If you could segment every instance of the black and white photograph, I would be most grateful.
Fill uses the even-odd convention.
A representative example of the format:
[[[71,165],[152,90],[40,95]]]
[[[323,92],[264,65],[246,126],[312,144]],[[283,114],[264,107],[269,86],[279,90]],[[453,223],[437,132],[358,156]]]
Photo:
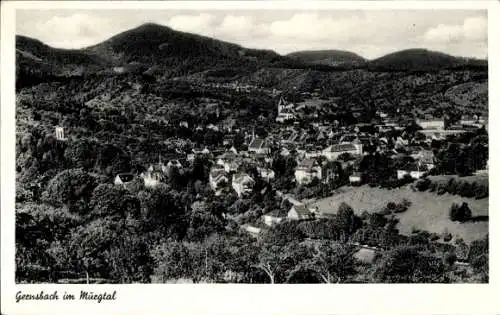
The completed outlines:
[[[322,284],[330,287],[345,284],[484,284],[490,283],[489,207],[490,193],[489,167],[492,160],[489,145],[489,44],[488,9],[322,8],[247,8],[237,9],[197,8],[137,8],[24,8],[15,10],[15,66],[13,105],[2,102],[2,111],[9,105],[15,113],[15,148],[1,147],[16,156],[11,165],[14,206],[14,275],[15,285],[57,285],[61,295],[66,285],[92,286],[97,285],[148,284],[202,285],[213,284]]]
[[[487,18],[486,11],[430,12],[395,11],[269,12],[208,12],[81,11],[17,11],[16,34],[16,282],[38,283],[435,283],[488,282],[488,97]]]

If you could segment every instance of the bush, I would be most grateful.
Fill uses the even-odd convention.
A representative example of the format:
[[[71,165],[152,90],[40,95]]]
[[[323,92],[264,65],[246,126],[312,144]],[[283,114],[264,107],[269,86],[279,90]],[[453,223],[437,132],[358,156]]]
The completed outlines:
[[[429,185],[429,186],[428,190],[432,192],[435,192],[437,188],[437,183],[435,182],[430,181],[432,182]]]
[[[439,240],[440,236],[436,233],[431,233],[429,237],[430,241],[435,241]]]
[[[476,200],[477,199],[479,199],[488,197],[489,193],[488,190],[488,186],[481,184],[479,185],[477,185],[474,192]]]
[[[468,206],[468,204],[464,202],[461,206],[458,206],[458,204],[453,203],[450,209],[450,218],[453,222],[454,221],[464,222],[470,219],[472,215],[471,211]]]
[[[446,191],[451,194],[455,194],[457,193],[458,183],[454,178],[450,178],[448,182],[446,187]]]
[[[444,242],[448,242],[451,241],[451,240],[453,237],[451,233],[448,232],[443,235],[443,240]]]
[[[446,183],[439,183],[437,186],[437,193],[438,195],[442,195],[448,191],[448,187]]]
[[[424,178],[419,180],[418,180],[415,185],[418,190],[422,192],[428,190],[431,184],[431,180],[428,178]]]
[[[389,202],[387,205],[387,209],[390,211],[394,211],[396,208],[396,203],[394,202]]]
[[[387,215],[391,214],[391,210],[390,210],[386,207],[376,213],[383,215]]]

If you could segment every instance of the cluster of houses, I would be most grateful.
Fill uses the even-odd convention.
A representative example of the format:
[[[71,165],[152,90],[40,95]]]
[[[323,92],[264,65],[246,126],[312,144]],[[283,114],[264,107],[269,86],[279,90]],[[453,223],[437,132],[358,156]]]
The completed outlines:
[[[428,117],[415,121],[422,128],[418,131],[423,137],[415,137],[405,131],[409,121],[391,119],[386,112],[376,111],[376,120],[370,124],[360,123],[343,127],[338,121],[327,121],[315,120],[304,124],[299,115],[300,109],[280,96],[277,107],[276,125],[272,130],[268,130],[265,138],[255,137],[255,126],[251,132],[248,126],[242,126],[235,129],[235,120],[228,117],[215,125],[195,126],[201,130],[209,129],[224,132],[222,147],[212,148],[195,148],[182,159],[172,158],[165,164],[160,161],[150,167],[139,176],[147,187],[154,187],[167,178],[170,171],[175,168],[182,172],[184,163],[192,163],[197,156],[206,156],[213,162],[209,171],[208,184],[216,196],[232,189],[239,198],[245,198],[253,192],[257,180],[255,170],[262,181],[272,182],[275,178],[275,173],[272,168],[273,156],[277,155],[293,157],[297,163],[293,171],[295,183],[299,185],[308,185],[314,181],[329,183],[338,177],[338,162],[343,169],[349,168],[349,184],[356,185],[362,184],[363,177],[358,166],[363,156],[376,151],[387,153],[390,158],[407,160],[411,157],[410,161],[394,172],[398,179],[409,177],[419,179],[435,167],[436,159],[428,144],[433,140],[443,139],[448,135],[460,134],[485,125],[485,121],[480,117],[464,117],[455,125],[445,127],[445,120]],[[262,218],[264,226],[272,226],[286,220],[310,220],[322,215],[316,210],[290,196],[282,197],[291,203],[291,207],[285,217],[272,212],[265,214]],[[114,184],[125,185],[135,179],[133,174],[124,173],[116,176]],[[238,151],[234,146],[234,139],[238,134],[244,133],[244,148]],[[254,226],[243,226],[249,233],[257,235],[261,229]],[[64,133],[61,127],[57,127],[56,132],[57,139],[64,139]],[[192,127],[181,121],[186,128]]]
[[[303,202],[296,199],[292,196],[288,195],[284,195],[279,192],[278,193],[282,198],[282,203],[287,201],[290,205],[290,208],[286,214],[280,215],[280,210],[274,210],[262,216],[261,219],[262,222],[265,227],[272,227],[285,221],[304,221],[318,219],[324,216],[317,207],[312,207]],[[256,237],[262,232],[262,228],[249,224],[245,224],[240,227],[250,234]]]

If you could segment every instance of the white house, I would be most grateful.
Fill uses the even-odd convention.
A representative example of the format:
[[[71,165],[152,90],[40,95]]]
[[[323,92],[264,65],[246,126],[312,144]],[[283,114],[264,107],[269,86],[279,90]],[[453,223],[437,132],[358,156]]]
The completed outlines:
[[[233,174],[232,182],[232,186],[236,193],[240,198],[251,192],[255,183],[255,182],[249,175],[244,173],[239,173],[241,174]]]
[[[64,141],[68,139],[65,137],[64,128],[59,126],[56,126],[55,129],[55,135],[57,140]]]
[[[268,182],[275,178],[275,173],[272,169],[268,168],[264,168],[258,167],[257,170],[259,171],[261,178]]]
[[[114,184],[117,185],[123,185],[133,180],[134,179],[134,175],[130,173],[120,173],[122,174],[117,174],[114,180]]]
[[[248,146],[248,151],[251,152],[258,154],[269,154],[271,151],[270,147],[269,147],[264,139],[255,138],[254,137]]]
[[[322,151],[322,155],[326,157],[329,160],[333,160],[337,159],[341,154],[348,153],[354,155],[361,155],[362,153],[362,144],[360,143],[348,143],[346,144],[338,144],[332,145],[326,148]]]
[[[355,172],[349,176],[349,182],[354,185],[356,184],[360,184],[361,182],[361,173],[359,172]]]
[[[415,179],[418,179],[422,177],[428,172],[429,168],[425,165],[423,165],[419,163],[415,163],[410,165],[405,169],[397,170],[397,178],[400,179],[404,178],[407,174],[408,175]]]
[[[220,194],[220,190],[224,185],[228,183],[229,180],[224,170],[225,169],[213,167],[212,168],[209,173],[209,184],[212,189],[215,193],[216,195]]]
[[[256,237],[260,234],[261,230],[262,229],[246,224],[242,225],[241,228],[247,232],[252,236]]]
[[[144,185],[147,187],[153,187],[155,186],[165,179],[168,169],[163,163],[159,162],[158,164],[150,166],[147,171],[142,173],[141,177],[144,181]]]
[[[270,214],[267,214],[263,216],[264,223],[268,226],[270,226],[270,227],[278,224],[282,222],[283,220],[283,218],[281,217],[274,216]]]
[[[424,119],[419,119],[416,122],[422,129],[427,130],[444,130],[444,120],[442,119],[428,119],[430,120]]]
[[[281,96],[278,105],[278,114],[276,118],[276,121],[282,123],[286,121],[293,120],[296,118],[295,113],[295,105],[291,103],[287,103],[285,99]]]
[[[304,159],[295,169],[295,174],[294,172],[296,182],[301,185],[310,183],[314,178],[322,179],[322,169],[316,159]]]

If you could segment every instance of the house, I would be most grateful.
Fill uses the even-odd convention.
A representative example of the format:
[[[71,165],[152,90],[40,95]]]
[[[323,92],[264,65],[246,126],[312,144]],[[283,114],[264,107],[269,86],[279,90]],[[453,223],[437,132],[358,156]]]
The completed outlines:
[[[404,169],[397,170],[397,177],[398,179],[402,179],[407,175],[415,179],[419,179],[425,175],[426,175],[429,169],[426,165],[422,165],[419,163],[413,163],[406,168]]]
[[[239,156],[235,153],[231,151],[228,151],[218,156],[216,160],[216,164],[223,167],[226,173],[227,172],[228,173],[237,171],[239,167],[243,162]]]
[[[275,178],[275,173],[272,169],[268,168],[264,168],[258,167],[257,170],[258,170],[260,175],[262,178],[263,179],[268,182]]]
[[[295,111],[295,105],[291,103],[287,103],[287,101],[281,96],[279,101],[278,104],[278,114],[276,118],[276,122],[278,122],[282,123],[288,121],[293,120],[296,118]]]
[[[460,129],[456,129],[438,130],[434,130],[428,129],[430,130],[419,130],[418,133],[422,134],[426,139],[433,140],[441,140],[446,139],[447,136],[452,135],[456,135],[461,134],[467,132],[466,130]]]
[[[65,137],[64,128],[59,126],[56,126],[55,129],[55,135],[57,140],[64,141],[68,139]]]
[[[296,205],[292,205],[292,206],[287,215],[288,220],[310,220],[315,218],[315,217],[314,213],[309,210],[305,204],[300,204]]]
[[[364,146],[360,143],[348,143],[346,144],[335,144],[328,147],[322,151],[322,155],[326,157],[329,160],[334,160],[338,158],[341,154],[348,153],[354,155],[361,155],[362,153],[362,146]]]
[[[358,185],[361,184],[361,173],[359,172],[355,172],[349,176],[349,180],[350,184],[354,185]]]
[[[282,222],[284,218],[280,217],[271,214],[267,214],[263,216],[264,223],[268,226],[272,227],[273,226],[278,224]]]
[[[435,156],[432,150],[421,150],[416,153],[411,155],[420,165],[425,165],[429,170],[435,167]]]
[[[253,187],[255,183],[254,179],[249,176],[250,175],[243,173],[239,173],[241,174],[233,174],[232,182],[232,186],[236,193],[240,198],[250,193],[253,189]]]
[[[227,147],[232,146],[234,142],[235,136],[236,135],[231,134],[229,135],[225,135],[223,139],[223,145]]]
[[[291,153],[289,149],[285,147],[283,147],[280,152],[280,155],[285,157],[290,155]]]
[[[206,128],[213,131],[219,131],[219,127],[213,124],[209,124]]]
[[[260,234],[261,230],[260,228],[252,226],[252,225],[245,224],[241,226],[242,229],[250,234],[251,236],[256,237]]]
[[[154,187],[165,179],[168,168],[161,162],[159,162],[159,163],[155,165],[151,165],[147,170],[148,171],[141,173],[141,177],[144,181],[144,185],[147,187]]]
[[[310,183],[315,178],[321,179],[322,175],[322,170],[321,166],[316,159],[309,158],[303,160],[295,169],[295,179],[298,184],[301,185]]]
[[[114,183],[116,185],[123,185],[133,180],[134,179],[134,175],[130,173],[122,173],[115,176]]]
[[[444,130],[444,120],[442,119],[417,119],[416,123],[424,130]]]
[[[270,147],[269,147],[264,139],[254,138],[253,138],[248,146],[248,151],[257,154],[268,154],[271,152]]]
[[[167,164],[167,169],[175,168],[180,169],[184,168],[183,167],[181,163],[180,164],[179,160],[175,159],[174,160],[170,160]]]
[[[214,191],[216,195],[220,194],[220,189],[227,184],[229,180],[223,168],[217,167],[213,167],[210,169],[209,176],[209,184],[213,191]]]

